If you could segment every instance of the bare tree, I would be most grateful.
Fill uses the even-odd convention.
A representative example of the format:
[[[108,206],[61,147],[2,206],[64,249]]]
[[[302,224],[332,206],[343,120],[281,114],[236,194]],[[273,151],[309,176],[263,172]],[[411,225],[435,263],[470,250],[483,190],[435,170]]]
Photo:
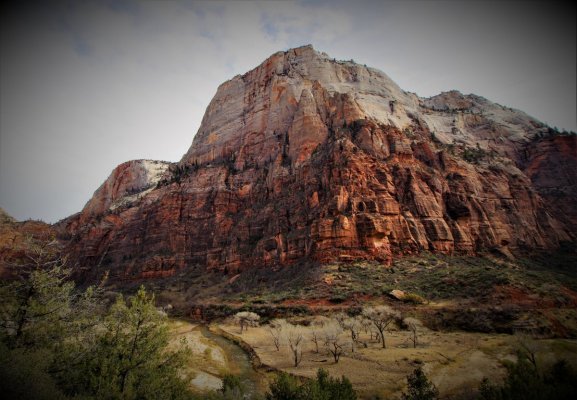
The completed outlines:
[[[314,329],[313,329],[311,333],[311,340],[315,345],[315,353],[319,353],[319,347],[320,335],[318,331]]]
[[[418,342],[418,332],[422,326],[420,321],[414,318],[408,317],[403,320],[404,323],[407,327],[411,334],[410,340],[412,341],[414,349],[415,347],[416,349]]]
[[[365,334],[368,334],[370,331],[372,324],[372,322],[366,318],[364,318],[364,317],[360,319],[360,323],[363,328]],[[372,331],[371,333],[371,340],[372,338]]]
[[[532,364],[535,369],[537,369],[537,354],[541,351],[541,346],[539,342],[535,340],[535,337],[527,334],[516,334],[518,345],[519,350],[526,355],[528,361]]]
[[[341,327],[337,324],[333,324],[325,327],[325,345],[330,354],[333,356],[335,363],[338,363],[341,356],[343,355],[345,342],[342,336],[343,331]]]
[[[400,313],[388,306],[384,305],[383,306],[379,306],[368,308],[363,311],[363,315],[372,322],[373,326],[378,330],[382,344],[382,348],[386,348],[385,337],[385,331],[388,326],[395,320],[400,317]]]
[[[280,351],[281,340],[281,336],[283,331],[283,327],[286,325],[286,321],[282,320],[273,320],[269,325],[269,332],[272,338],[273,342],[274,345],[277,351]]]
[[[244,312],[239,312],[235,314],[234,318],[240,326],[241,334],[244,330],[248,330],[248,326],[258,326],[259,321],[261,316],[253,312],[243,311]]]
[[[302,328],[298,326],[289,325],[287,331],[287,338],[291,352],[291,355],[294,363],[294,367],[298,367],[298,366],[302,360],[302,349],[303,335]]]
[[[329,319],[325,317],[317,317],[312,321],[311,326],[312,331],[310,337],[311,341],[315,344],[315,354],[320,352],[319,348],[319,344],[321,341],[325,324]]]
[[[351,337],[351,351],[354,352],[354,346],[355,342],[357,342],[359,337],[360,321],[359,319],[355,317],[351,318],[351,317],[344,316],[341,314],[336,317],[336,319],[342,329],[349,332]]]

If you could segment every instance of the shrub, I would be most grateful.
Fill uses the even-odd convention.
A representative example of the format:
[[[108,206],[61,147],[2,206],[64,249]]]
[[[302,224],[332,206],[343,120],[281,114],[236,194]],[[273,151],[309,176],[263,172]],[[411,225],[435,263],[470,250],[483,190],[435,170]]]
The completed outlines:
[[[417,367],[413,372],[413,373],[407,376],[408,386],[408,392],[402,394],[402,400],[435,400],[439,398],[439,392],[433,383],[429,381],[421,367]]]
[[[483,379],[479,389],[481,398],[485,400],[530,400],[553,399],[557,400],[572,399],[577,391],[577,374],[565,360],[560,360],[544,373],[540,373],[535,362],[531,358],[527,352],[518,352],[518,362],[506,364],[507,375],[502,386],[491,384],[487,378]]]
[[[406,293],[403,299],[402,298],[403,302],[417,305],[420,304],[425,304],[426,302],[425,298],[421,296],[414,293]]]
[[[350,382],[346,377],[338,378],[331,378],[325,370],[319,368],[316,379],[311,380],[302,385],[299,384],[296,378],[285,373],[279,374],[276,380],[270,385],[269,392],[266,396],[266,400],[356,400],[357,396]]]

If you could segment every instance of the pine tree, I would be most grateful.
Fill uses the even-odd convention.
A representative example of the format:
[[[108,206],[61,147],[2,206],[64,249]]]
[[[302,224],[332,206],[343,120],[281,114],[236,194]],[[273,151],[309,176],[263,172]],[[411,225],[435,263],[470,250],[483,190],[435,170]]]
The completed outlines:
[[[104,321],[105,332],[99,342],[95,356],[87,365],[88,379],[85,383],[89,392],[98,398],[149,399],[162,399],[185,398],[187,394],[186,386],[183,380],[179,378],[178,369],[188,354],[183,350],[171,352],[165,350],[168,344],[168,329],[165,316],[158,312],[154,305],[154,296],[148,296],[142,286],[135,296],[130,297],[127,302],[120,294]]]
[[[408,386],[408,393],[402,393],[402,400],[435,400],[439,398],[439,392],[433,383],[428,380],[421,367],[419,367],[413,371],[413,373],[407,376]]]

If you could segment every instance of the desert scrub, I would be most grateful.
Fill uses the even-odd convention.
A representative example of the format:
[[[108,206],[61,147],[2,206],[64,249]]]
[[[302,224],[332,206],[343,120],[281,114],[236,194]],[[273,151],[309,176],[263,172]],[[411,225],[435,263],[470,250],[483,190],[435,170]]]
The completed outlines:
[[[419,295],[414,293],[406,293],[402,301],[406,303],[417,305],[421,304],[425,304],[427,302],[426,299]]]

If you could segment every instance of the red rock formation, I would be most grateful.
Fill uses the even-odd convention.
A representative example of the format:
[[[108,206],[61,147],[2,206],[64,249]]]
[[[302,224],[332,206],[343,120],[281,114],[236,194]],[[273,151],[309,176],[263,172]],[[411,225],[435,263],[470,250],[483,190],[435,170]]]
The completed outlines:
[[[549,139],[534,141],[547,127],[522,113],[492,103],[480,97],[451,92],[427,100],[404,92],[382,72],[347,62],[337,62],[307,46],[275,54],[258,67],[221,85],[207,110],[193,144],[180,163],[163,167],[164,174],[153,186],[136,164],[124,164],[117,168],[81,213],[61,224],[72,236],[68,247],[87,278],[100,276],[106,269],[117,278],[162,277],[193,266],[235,272],[258,266],[289,264],[306,258],[320,261],[370,259],[388,264],[395,255],[424,251],[472,253],[496,248],[508,254],[524,248],[554,249],[563,242],[574,241],[575,219],[564,217],[575,198],[576,169],[565,168],[562,183],[567,196],[558,198],[561,206],[551,207],[557,162],[576,163],[575,139]]]
[[[56,230],[50,225],[41,221],[30,221],[18,222],[11,217],[0,208],[0,279],[10,279],[15,277],[23,271],[29,272],[29,267],[34,265],[35,260],[39,262],[45,259],[48,260],[53,255],[55,258],[61,247],[53,240],[56,236]]]
[[[524,172],[531,180],[535,188],[546,201],[549,208],[562,218],[568,221],[574,232],[577,225],[577,135],[569,136],[554,136],[536,140],[531,146],[526,147]]]

